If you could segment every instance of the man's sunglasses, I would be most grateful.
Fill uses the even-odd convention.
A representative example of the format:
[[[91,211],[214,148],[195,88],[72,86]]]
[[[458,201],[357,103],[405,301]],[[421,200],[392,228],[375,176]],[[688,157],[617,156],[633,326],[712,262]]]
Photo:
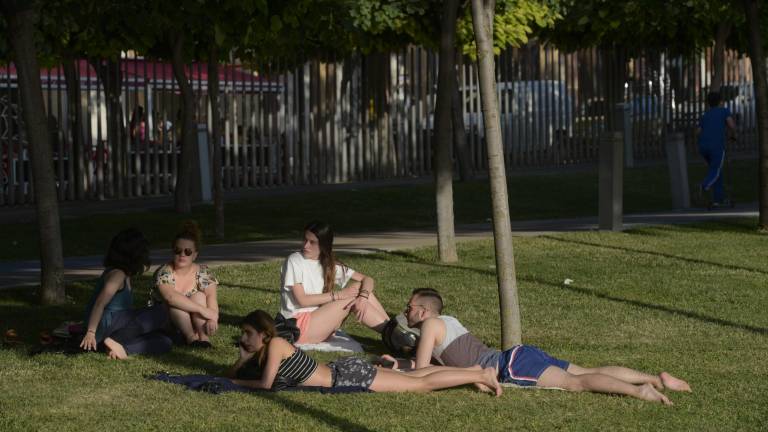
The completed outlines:
[[[196,252],[191,248],[185,248],[183,249],[179,248],[175,248],[174,251],[175,255],[191,256],[191,255]]]

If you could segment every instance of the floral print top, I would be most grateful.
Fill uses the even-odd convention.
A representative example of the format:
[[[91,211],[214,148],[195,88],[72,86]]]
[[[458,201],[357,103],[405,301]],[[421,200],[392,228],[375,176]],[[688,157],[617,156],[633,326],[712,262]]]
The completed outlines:
[[[172,264],[165,264],[157,269],[154,275],[154,289],[151,294],[152,299],[156,301],[162,301],[159,290],[159,285],[168,285],[175,286],[175,278]],[[218,284],[218,280],[212,272],[206,265],[200,264],[195,278],[196,282],[194,287],[188,291],[183,293],[186,297],[190,297],[195,293],[203,291],[213,284]]]

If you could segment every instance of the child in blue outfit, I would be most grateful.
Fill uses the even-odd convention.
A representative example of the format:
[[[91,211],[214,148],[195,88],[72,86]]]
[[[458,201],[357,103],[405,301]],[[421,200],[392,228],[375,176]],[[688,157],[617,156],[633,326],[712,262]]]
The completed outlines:
[[[706,161],[708,165],[707,175],[699,186],[702,193],[712,191],[713,195],[712,202],[715,207],[723,204],[724,197],[722,172],[725,156],[726,127],[735,130],[735,122],[728,108],[721,106],[721,98],[719,93],[713,92],[708,94],[707,99],[708,109],[701,118],[698,130],[698,141],[699,151]]]

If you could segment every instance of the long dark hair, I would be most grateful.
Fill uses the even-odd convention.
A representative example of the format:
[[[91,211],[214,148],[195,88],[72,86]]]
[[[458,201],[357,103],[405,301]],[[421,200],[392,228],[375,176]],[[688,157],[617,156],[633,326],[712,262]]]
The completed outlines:
[[[241,325],[247,325],[259,332],[263,334],[264,347],[257,353],[258,364],[262,367],[267,356],[269,342],[277,335],[273,318],[266,312],[262,310],[254,310],[243,318]]]
[[[111,241],[103,262],[104,267],[119,269],[131,276],[143,273],[150,267],[149,248],[149,244],[142,232],[135,228],[129,228],[121,231],[113,237]]]
[[[343,264],[337,260],[333,251],[333,246],[334,234],[330,225],[324,222],[318,221],[311,221],[304,228],[304,232],[308,231],[314,234],[318,239],[318,243],[320,250],[319,260],[323,273],[324,282],[323,287],[323,292],[328,292],[333,289],[335,281],[335,266],[337,263],[343,266]]]

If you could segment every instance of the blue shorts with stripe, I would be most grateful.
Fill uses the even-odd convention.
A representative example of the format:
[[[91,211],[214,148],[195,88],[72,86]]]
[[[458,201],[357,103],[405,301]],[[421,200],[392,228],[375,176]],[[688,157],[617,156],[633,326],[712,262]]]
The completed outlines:
[[[569,362],[552,357],[543,351],[533,346],[523,345],[517,345],[510,349],[502,352],[499,358],[498,369],[498,378],[500,383],[510,383],[522,386],[534,386],[543,372],[550,366],[555,366],[567,371]]]

